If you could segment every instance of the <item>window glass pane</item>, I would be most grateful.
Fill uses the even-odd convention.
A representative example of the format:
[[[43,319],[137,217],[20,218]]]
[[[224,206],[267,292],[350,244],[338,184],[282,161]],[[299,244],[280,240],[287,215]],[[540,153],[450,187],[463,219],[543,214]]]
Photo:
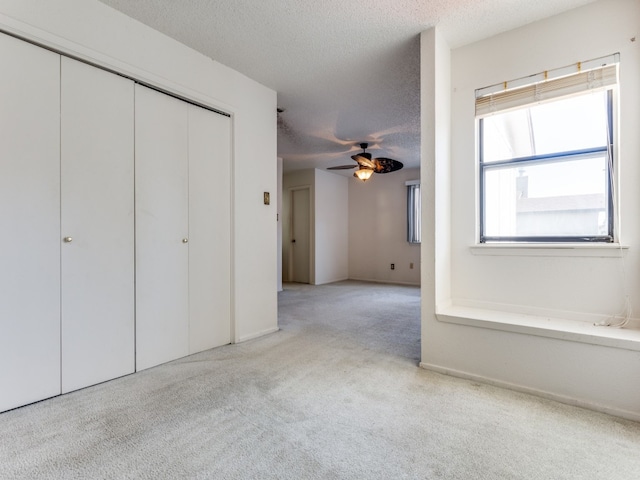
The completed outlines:
[[[507,237],[586,236],[608,235],[607,160],[605,153],[572,159],[531,162],[485,169],[484,202],[484,235],[491,237],[503,236]]]
[[[483,119],[483,159],[484,163],[516,158],[545,155],[552,153],[580,150],[605,146],[607,142],[607,91],[599,91],[566,98],[493,115]]]

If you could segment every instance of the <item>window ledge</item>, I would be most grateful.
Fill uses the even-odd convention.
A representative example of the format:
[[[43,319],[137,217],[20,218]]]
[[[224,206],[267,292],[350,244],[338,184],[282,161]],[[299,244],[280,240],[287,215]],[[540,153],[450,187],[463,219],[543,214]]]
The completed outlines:
[[[629,249],[629,245],[622,245],[615,243],[610,244],[574,243],[542,243],[538,244],[534,243],[492,243],[488,244],[477,244],[470,247],[471,252],[475,255],[518,256],[550,256],[573,257],[604,257],[619,258],[625,255]]]
[[[640,325],[638,320],[630,321],[631,325],[624,328],[597,326],[589,322],[526,314],[508,312],[461,306],[450,306],[439,310],[436,314],[438,321],[455,324],[545,337],[635,351],[640,351]]]

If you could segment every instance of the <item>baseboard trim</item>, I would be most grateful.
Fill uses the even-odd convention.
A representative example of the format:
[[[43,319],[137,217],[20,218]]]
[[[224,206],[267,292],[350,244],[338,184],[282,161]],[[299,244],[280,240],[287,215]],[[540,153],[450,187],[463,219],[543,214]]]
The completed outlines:
[[[280,330],[277,326],[275,327],[258,332],[257,332],[237,338],[235,343],[240,343],[260,337],[273,333],[274,333]]]
[[[603,405],[550,392],[491,378],[433,364],[420,361],[419,366],[424,369],[438,373],[473,381],[511,390],[532,395],[565,404],[599,412],[634,421],[640,422],[640,413]]]
[[[388,280],[373,279],[350,277],[346,280],[360,281],[365,282],[396,285],[415,286],[420,287],[420,283],[407,282],[403,282]]]
[[[349,278],[347,277],[341,278],[343,277],[339,278],[328,280],[323,281],[319,283],[309,283],[312,285],[325,285],[327,284],[340,282],[349,280]]]

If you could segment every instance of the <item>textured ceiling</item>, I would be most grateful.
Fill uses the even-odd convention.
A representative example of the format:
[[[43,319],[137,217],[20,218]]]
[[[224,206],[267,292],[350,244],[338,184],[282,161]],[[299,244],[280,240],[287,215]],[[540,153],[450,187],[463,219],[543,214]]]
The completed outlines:
[[[453,48],[589,3],[594,0],[203,0],[100,0],[114,8],[277,91],[279,107],[285,110],[278,117],[278,155],[283,157],[285,171],[311,167],[325,168],[329,166],[354,163],[348,156],[360,150],[356,144],[365,141],[370,142],[372,155],[394,158],[404,162],[406,167],[418,166],[420,151],[419,72],[419,32],[436,25]]]

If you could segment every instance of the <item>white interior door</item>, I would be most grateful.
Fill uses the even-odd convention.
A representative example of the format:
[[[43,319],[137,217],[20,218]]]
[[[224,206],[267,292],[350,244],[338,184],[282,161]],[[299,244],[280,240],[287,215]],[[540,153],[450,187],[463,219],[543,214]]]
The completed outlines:
[[[230,245],[231,223],[230,213],[231,155],[231,122],[230,118],[190,104],[189,109],[189,319],[189,354],[230,343],[231,339],[230,324]]]
[[[60,393],[60,235],[59,146],[60,56],[51,52],[0,34],[0,135],[0,257],[0,412]]]
[[[137,84],[135,90],[135,151],[136,269],[136,370],[142,370],[189,354],[188,278],[188,104]]]
[[[292,189],[290,206],[291,212],[291,268],[291,281],[299,283],[310,283],[310,188]]]
[[[61,177],[62,235],[68,240],[62,244],[62,389],[63,393],[134,372],[134,158],[133,130],[134,126],[134,85],[132,81],[63,56],[62,60],[61,109]]]

